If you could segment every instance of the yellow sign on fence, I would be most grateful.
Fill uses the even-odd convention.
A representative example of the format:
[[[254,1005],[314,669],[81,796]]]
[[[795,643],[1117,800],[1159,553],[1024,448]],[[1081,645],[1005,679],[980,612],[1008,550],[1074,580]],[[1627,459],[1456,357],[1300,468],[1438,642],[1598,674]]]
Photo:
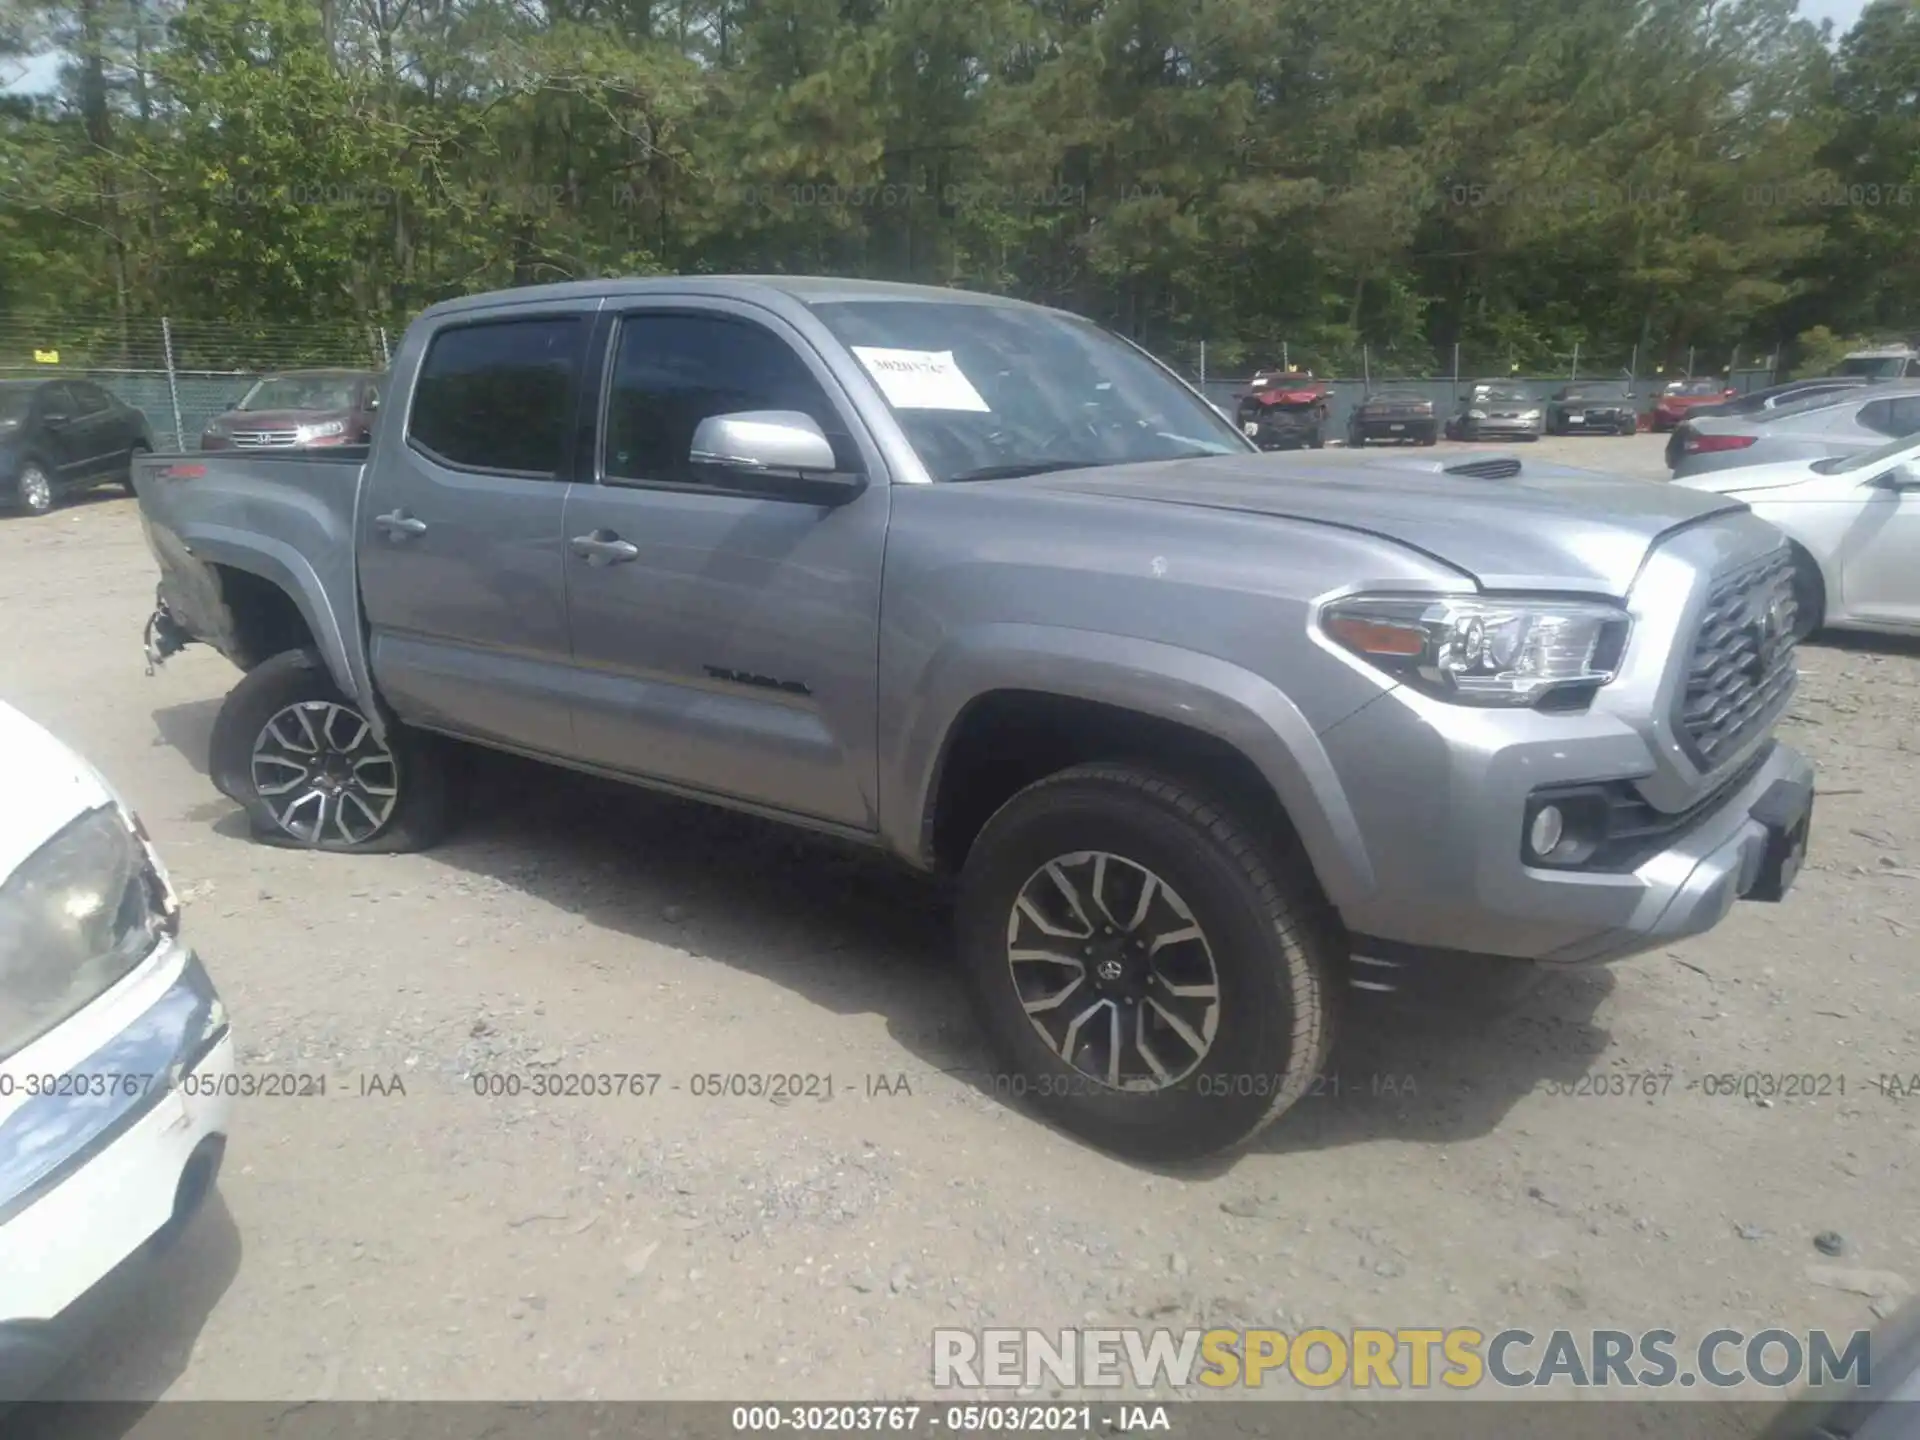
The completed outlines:
[[[43,350],[35,349],[34,358],[35,363],[55,365],[59,364],[59,352],[55,350]]]

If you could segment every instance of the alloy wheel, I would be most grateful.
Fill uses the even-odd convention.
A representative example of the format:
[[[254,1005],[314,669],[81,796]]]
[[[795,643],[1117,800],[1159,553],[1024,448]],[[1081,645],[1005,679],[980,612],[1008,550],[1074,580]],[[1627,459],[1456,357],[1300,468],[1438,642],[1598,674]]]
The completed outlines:
[[[36,514],[43,514],[52,508],[53,498],[51,479],[45,470],[37,464],[27,464],[19,476],[19,491],[22,502],[26,509]]]
[[[1024,883],[1008,916],[1006,946],[1012,982],[1031,1024],[1048,1048],[1074,1069],[1111,1089],[1128,1092],[1157,1091],[1179,1084],[1199,1067],[1213,1047],[1220,1019],[1220,980],[1209,943],[1186,901],[1159,876],[1139,863],[1107,852],[1083,851],[1059,856],[1038,868]]]
[[[303,701],[278,710],[261,729],[252,748],[251,773],[254,789],[277,823],[291,837],[309,844],[336,838],[349,844],[362,844],[380,832],[391,818],[399,797],[398,765],[392,753],[376,738],[366,717],[351,707],[330,701]]]

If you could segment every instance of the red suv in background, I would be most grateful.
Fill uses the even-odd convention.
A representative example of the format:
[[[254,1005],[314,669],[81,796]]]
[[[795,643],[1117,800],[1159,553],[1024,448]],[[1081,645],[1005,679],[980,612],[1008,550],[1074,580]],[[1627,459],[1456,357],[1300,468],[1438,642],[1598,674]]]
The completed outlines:
[[[1667,383],[1659,394],[1652,411],[1651,428],[1657,432],[1671,431],[1691,413],[1703,407],[1717,405],[1735,397],[1739,392],[1720,381],[1711,379],[1684,379]]]
[[[259,379],[233,408],[211,419],[205,427],[199,446],[203,450],[234,448],[302,448],[368,444],[380,399],[380,374],[360,370],[315,369],[282,372]]]

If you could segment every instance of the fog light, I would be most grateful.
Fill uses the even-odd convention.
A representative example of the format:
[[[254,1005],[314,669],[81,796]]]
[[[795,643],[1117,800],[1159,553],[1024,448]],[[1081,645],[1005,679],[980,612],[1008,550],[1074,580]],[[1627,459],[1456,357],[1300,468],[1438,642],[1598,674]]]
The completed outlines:
[[[1529,830],[1529,845],[1534,855],[1544,858],[1549,855],[1559,846],[1564,834],[1564,821],[1560,809],[1554,805],[1544,805],[1536,812]]]

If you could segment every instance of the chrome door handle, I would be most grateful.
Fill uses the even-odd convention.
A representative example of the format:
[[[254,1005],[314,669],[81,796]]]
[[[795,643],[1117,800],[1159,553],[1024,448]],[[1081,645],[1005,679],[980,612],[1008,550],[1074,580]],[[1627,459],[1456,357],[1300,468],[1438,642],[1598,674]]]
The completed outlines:
[[[640,553],[638,547],[619,538],[615,533],[603,529],[572,539],[571,544],[574,553],[596,567],[628,562],[636,559]]]
[[[407,516],[404,510],[398,510],[376,517],[375,523],[384,529],[394,540],[421,535],[428,529],[426,523],[418,519]]]

